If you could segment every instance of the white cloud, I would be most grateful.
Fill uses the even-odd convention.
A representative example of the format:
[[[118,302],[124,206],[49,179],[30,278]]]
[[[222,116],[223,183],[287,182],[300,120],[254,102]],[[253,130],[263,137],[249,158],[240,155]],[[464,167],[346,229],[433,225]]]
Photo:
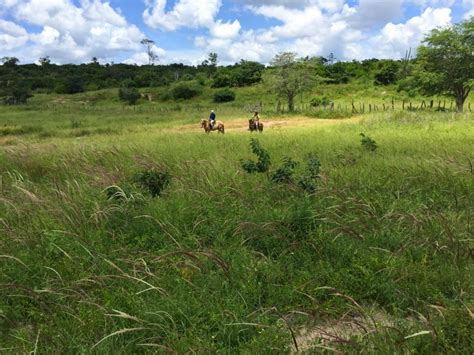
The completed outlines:
[[[11,50],[15,48],[18,48],[24,45],[28,40],[28,34],[26,30],[22,27],[12,22],[0,19],[0,50]]]
[[[436,27],[448,25],[451,23],[451,9],[447,8],[436,9],[428,8],[419,16],[413,17],[405,23],[399,24],[388,23],[382,30],[380,34],[372,39],[370,44],[371,52],[376,56],[380,56],[392,58],[401,58],[405,52],[411,48],[414,49],[419,45],[427,33]]]
[[[182,27],[189,27],[193,28],[208,27],[214,23],[214,19],[218,12],[222,4],[221,0],[178,0],[174,5],[173,9],[167,12],[165,9],[167,2],[166,0],[146,0],[147,7],[143,14],[144,21],[149,26],[153,28],[159,28],[168,31],[173,31]]]
[[[80,5],[76,5],[70,0],[27,0],[23,1],[7,0],[1,0],[0,4],[8,8],[10,14],[18,21],[42,27],[41,31],[29,35],[31,46],[28,52],[28,60],[33,61],[39,57],[48,55],[55,61],[60,63],[69,62],[80,62],[87,61],[94,56],[110,60],[120,52],[135,51],[141,50],[140,41],[145,35],[134,25],[129,24],[125,18],[116,10],[112,8],[108,1],[98,0],[81,0]]]
[[[236,20],[232,22],[222,22],[222,20],[218,20],[217,22],[213,24],[210,28],[210,33],[213,37],[220,38],[227,38],[229,39],[237,37],[241,29],[240,21]]]

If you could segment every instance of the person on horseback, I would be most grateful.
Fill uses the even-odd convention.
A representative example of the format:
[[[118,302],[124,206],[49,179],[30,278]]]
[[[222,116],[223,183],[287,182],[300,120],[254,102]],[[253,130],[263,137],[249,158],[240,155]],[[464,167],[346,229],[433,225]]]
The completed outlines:
[[[211,110],[210,116],[209,119],[211,129],[214,129],[216,119],[216,115],[214,111],[215,110]]]
[[[258,129],[260,117],[258,111],[255,111],[253,116],[252,119],[251,119],[256,130],[257,129]]]

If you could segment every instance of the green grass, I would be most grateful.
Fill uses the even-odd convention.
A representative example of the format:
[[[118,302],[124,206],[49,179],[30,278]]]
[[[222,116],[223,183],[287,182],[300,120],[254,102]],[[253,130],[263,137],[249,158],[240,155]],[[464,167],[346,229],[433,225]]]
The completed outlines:
[[[37,96],[28,108],[1,108],[0,125],[38,129],[9,133],[0,139],[0,348],[15,353],[117,353],[168,352],[279,353],[292,350],[292,331],[340,319],[344,315],[355,317],[372,309],[384,311],[393,321],[392,326],[342,342],[332,341],[321,345],[351,353],[369,352],[470,353],[473,347],[472,248],[474,201],[474,126],[472,114],[405,112],[394,111],[364,116],[363,122],[301,128],[269,129],[259,136],[237,131],[222,135],[180,131],[180,124],[193,124],[208,111],[205,97],[181,105],[180,111],[171,109],[176,103],[156,103],[157,110],[147,114],[148,103],[130,109],[110,100],[96,103],[96,109],[45,106],[56,98]],[[321,161],[321,176],[316,193],[308,195],[295,184],[275,184],[264,174],[249,175],[242,170],[239,160],[253,158],[249,146],[249,137],[256,137],[270,155],[274,172],[286,156],[303,163],[311,152]],[[152,198],[143,187],[133,182],[138,173],[152,170],[171,174],[171,183],[158,198]],[[240,103],[217,106],[222,115],[233,119],[245,117]],[[378,148],[374,153],[361,146],[361,132],[375,140]],[[108,199],[105,188],[118,185],[124,192],[124,198]],[[250,96],[253,87],[240,92]],[[405,338],[421,331],[431,333]],[[305,165],[297,166],[298,175]]]

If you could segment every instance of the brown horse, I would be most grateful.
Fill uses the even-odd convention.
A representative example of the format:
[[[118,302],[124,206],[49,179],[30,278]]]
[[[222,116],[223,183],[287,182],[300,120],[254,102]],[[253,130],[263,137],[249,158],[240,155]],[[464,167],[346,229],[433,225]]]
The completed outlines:
[[[249,129],[251,132],[256,131],[263,132],[263,124],[260,122],[258,122],[258,125],[255,123],[253,119],[250,119],[249,122]]]
[[[203,128],[204,129],[206,133],[210,133],[212,131],[218,131],[218,133],[220,133],[224,134],[225,132],[225,128],[224,123],[220,121],[216,121],[213,129],[211,126],[209,120],[205,119],[202,119],[201,122],[201,128]]]

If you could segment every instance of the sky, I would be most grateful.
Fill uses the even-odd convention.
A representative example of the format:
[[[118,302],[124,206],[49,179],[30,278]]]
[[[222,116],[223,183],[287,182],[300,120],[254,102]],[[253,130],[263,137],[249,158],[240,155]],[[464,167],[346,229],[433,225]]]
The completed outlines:
[[[361,60],[369,58],[384,58],[401,59],[410,48],[415,49],[420,43],[427,32],[436,27],[457,23],[474,15],[474,0],[0,0],[0,57],[11,56],[19,58],[21,63],[33,63],[42,57],[49,56],[52,62],[60,64],[89,62],[94,56],[102,63],[123,63],[145,64],[149,60],[140,40],[147,38],[155,42],[154,51],[158,55],[160,64],[181,63],[196,65],[202,62],[210,52],[217,52],[220,64],[232,64],[243,59],[269,63],[276,54],[285,51],[295,52],[300,56],[327,56],[332,52],[338,60]]]

